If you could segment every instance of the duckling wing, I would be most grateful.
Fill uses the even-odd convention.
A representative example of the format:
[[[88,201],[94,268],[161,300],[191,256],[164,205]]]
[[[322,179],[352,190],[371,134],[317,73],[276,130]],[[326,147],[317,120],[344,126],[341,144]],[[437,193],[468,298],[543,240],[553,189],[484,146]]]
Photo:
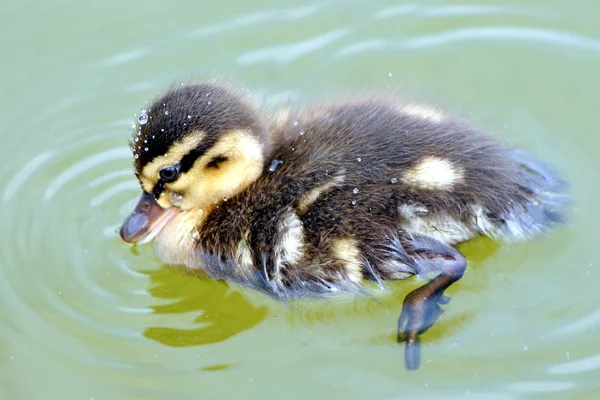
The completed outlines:
[[[551,169],[524,152],[514,150],[445,113],[427,106],[374,99],[322,107],[291,118],[296,125],[283,129],[286,140],[280,155],[295,164],[297,169],[307,168],[344,176],[342,184],[349,190],[357,190],[370,196],[386,196],[386,192],[393,191],[406,229],[412,232],[428,234],[446,243],[457,243],[481,234],[508,240],[517,240],[531,238],[563,222],[568,202],[564,184]]]

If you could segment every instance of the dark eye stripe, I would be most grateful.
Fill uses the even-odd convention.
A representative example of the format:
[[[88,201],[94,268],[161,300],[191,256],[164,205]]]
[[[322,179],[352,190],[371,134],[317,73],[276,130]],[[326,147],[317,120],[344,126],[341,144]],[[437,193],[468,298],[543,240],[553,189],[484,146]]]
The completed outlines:
[[[180,173],[189,171],[192,167],[197,159],[203,155],[207,150],[215,144],[215,138],[208,138],[202,142],[198,147],[188,153],[181,159],[179,171]]]
[[[157,201],[161,194],[165,189],[164,183],[161,178],[158,181],[152,190],[152,193]]]
[[[179,164],[179,168],[178,169],[180,174],[187,172],[191,169],[197,159],[203,155],[209,148],[213,146],[216,141],[215,138],[208,138],[199,145],[199,146],[188,153],[184,155]],[[165,182],[161,177],[158,181],[152,190],[152,194],[157,200],[161,194],[165,189]]]
[[[214,157],[206,166],[206,168],[218,168],[221,163],[225,161],[227,161],[227,157],[223,156],[216,156],[218,157]]]

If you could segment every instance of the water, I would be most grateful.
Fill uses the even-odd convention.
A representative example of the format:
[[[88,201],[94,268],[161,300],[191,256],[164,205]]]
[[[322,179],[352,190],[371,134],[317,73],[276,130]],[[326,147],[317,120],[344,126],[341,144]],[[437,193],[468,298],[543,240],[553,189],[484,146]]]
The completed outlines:
[[[341,2],[262,1],[225,3],[26,1],[4,0],[0,13],[1,72],[0,221],[0,399],[94,399],[305,398],[450,399],[595,399],[600,393],[597,379],[600,368],[599,248],[597,242],[599,181],[597,100],[600,89],[600,6],[597,1],[507,1]],[[394,327],[404,295],[420,283],[412,281],[390,285],[390,294],[369,300],[348,298],[281,304],[256,293],[199,276],[193,277],[159,263],[148,245],[133,249],[120,241],[116,229],[140,196],[127,143],[136,113],[162,89],[191,78],[222,78],[247,89],[266,107],[359,91],[393,90],[452,109],[490,132],[553,163],[570,183],[575,203],[571,225],[538,240],[516,245],[501,245],[482,239],[460,247],[471,261],[465,277],[449,291],[452,299],[439,323],[424,336],[423,365],[417,373],[404,371],[402,349],[394,341]]]

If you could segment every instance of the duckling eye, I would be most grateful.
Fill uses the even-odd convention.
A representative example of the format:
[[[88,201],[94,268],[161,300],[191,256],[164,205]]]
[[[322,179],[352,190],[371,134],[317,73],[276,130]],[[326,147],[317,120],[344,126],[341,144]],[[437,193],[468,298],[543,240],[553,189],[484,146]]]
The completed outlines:
[[[220,164],[226,161],[227,161],[228,158],[224,156],[215,156],[206,166],[206,168],[218,168]]]
[[[176,180],[178,176],[178,168],[174,167],[166,167],[160,171],[160,178],[165,182],[172,182]]]

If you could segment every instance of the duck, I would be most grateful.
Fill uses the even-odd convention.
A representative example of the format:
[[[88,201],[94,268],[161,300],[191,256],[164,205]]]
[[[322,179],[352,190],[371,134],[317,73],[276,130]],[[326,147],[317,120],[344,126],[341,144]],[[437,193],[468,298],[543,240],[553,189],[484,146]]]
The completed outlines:
[[[404,362],[408,371],[419,368],[421,356],[421,337],[439,318],[449,298],[443,293],[466,273],[467,259],[455,246],[481,235],[508,242],[532,239],[566,222],[567,186],[554,169],[524,151],[512,147],[442,109],[387,95],[358,96],[335,102],[319,102],[272,111],[260,109],[245,91],[215,82],[178,84],[157,97],[146,110],[142,108],[130,141],[135,175],[143,191],[137,205],[121,226],[120,237],[131,245],[152,242],[160,262],[202,271],[210,277],[249,287],[278,299],[327,296],[343,293],[363,293],[369,283],[384,288],[387,282],[417,276],[428,280],[405,297],[397,326],[397,341],[405,343]]]

